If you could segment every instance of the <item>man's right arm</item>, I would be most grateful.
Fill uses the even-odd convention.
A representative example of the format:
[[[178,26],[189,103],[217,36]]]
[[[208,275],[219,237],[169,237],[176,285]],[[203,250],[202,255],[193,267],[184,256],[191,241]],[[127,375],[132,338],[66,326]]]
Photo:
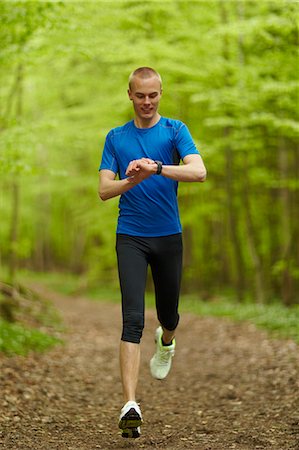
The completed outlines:
[[[99,172],[99,189],[98,193],[100,198],[104,201],[122,194],[132,188],[134,184],[130,178],[126,178],[121,180],[116,180],[116,174],[112,171],[104,169]]]
[[[128,166],[128,170],[130,171],[130,175],[126,178],[120,180],[116,180],[116,175],[112,170],[104,169],[100,170],[99,175],[99,197],[104,201],[122,194],[133,188],[136,185],[140,183],[151,175],[151,171],[147,171],[141,170],[137,163],[142,162],[150,167],[152,166],[153,161],[147,158],[142,158],[139,160],[135,160],[130,162]]]

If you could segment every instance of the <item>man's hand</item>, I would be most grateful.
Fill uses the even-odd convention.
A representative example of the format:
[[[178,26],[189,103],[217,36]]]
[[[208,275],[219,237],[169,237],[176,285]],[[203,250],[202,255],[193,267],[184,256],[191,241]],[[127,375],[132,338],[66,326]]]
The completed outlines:
[[[156,163],[151,159],[147,158],[142,158],[140,159],[131,161],[128,166],[126,171],[126,175],[130,178],[127,180],[131,183],[135,184],[140,182],[147,178],[156,173],[157,167]]]

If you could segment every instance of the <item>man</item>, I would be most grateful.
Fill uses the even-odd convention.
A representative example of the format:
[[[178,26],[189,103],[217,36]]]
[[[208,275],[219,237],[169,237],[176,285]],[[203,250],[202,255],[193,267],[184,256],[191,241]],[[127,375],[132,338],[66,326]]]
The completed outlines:
[[[182,234],[177,202],[177,191],[178,181],[203,182],[207,171],[185,123],[160,116],[158,108],[162,93],[162,83],[160,75],[150,67],[142,67],[137,69],[130,75],[128,95],[133,104],[135,114],[134,119],[122,126],[112,129],[107,135],[100,168],[99,196],[103,201],[120,195],[116,245],[119,275],[122,297],[122,306],[123,328],[120,346],[120,368],[125,404],[121,411],[119,425],[123,437],[139,438],[142,415],[135,396],[138,378],[140,358],[140,341],[144,325],[144,297],[146,281],[147,267],[151,266],[155,289],[157,316],[161,326],[155,331],[156,351],[150,362],[151,375],[157,379],[164,379],[169,372],[175,349],[175,331],[179,321],[178,306],[182,266]],[[181,158],[184,164],[178,165]]]

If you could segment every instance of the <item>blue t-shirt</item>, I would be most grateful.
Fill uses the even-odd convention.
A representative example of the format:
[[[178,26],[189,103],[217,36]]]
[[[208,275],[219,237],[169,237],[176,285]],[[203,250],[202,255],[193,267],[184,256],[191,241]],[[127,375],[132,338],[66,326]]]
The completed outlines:
[[[152,128],[137,128],[133,120],[122,126],[112,129],[107,135],[103,152],[101,164],[99,170],[108,169],[119,175],[120,179],[128,178],[125,173],[129,162],[143,157],[161,161],[165,165],[179,164],[179,160],[190,154],[199,154],[187,126],[180,121],[162,117]],[[179,215],[177,199],[178,182],[159,175],[153,175],[143,181],[121,195],[119,203],[119,212],[117,233],[139,236],[150,237],[164,236],[178,233],[182,231]]]

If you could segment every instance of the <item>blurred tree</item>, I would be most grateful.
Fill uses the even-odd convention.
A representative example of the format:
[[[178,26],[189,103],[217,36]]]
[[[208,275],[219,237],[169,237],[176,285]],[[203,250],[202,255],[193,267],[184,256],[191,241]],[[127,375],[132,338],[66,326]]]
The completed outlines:
[[[241,300],[248,297],[261,303],[277,297],[287,304],[295,303],[299,285],[299,247],[295,240],[298,230],[298,89],[295,66],[298,36],[296,5],[292,2],[262,2],[134,1],[109,2],[2,2],[0,6],[1,29],[0,82],[0,158],[1,220],[0,224],[1,262],[9,267],[13,279],[17,264],[37,270],[62,269],[86,275],[87,282],[117,283],[114,244],[118,198],[102,204],[97,197],[97,170],[106,133],[109,129],[131,119],[133,113],[126,94],[128,74],[135,68],[144,65],[154,66],[162,75],[164,93],[160,113],[186,121],[208,167],[208,180],[204,185],[180,184],[179,198],[184,228],[185,256],[184,289],[198,292],[206,298],[220,293],[231,294]]]

